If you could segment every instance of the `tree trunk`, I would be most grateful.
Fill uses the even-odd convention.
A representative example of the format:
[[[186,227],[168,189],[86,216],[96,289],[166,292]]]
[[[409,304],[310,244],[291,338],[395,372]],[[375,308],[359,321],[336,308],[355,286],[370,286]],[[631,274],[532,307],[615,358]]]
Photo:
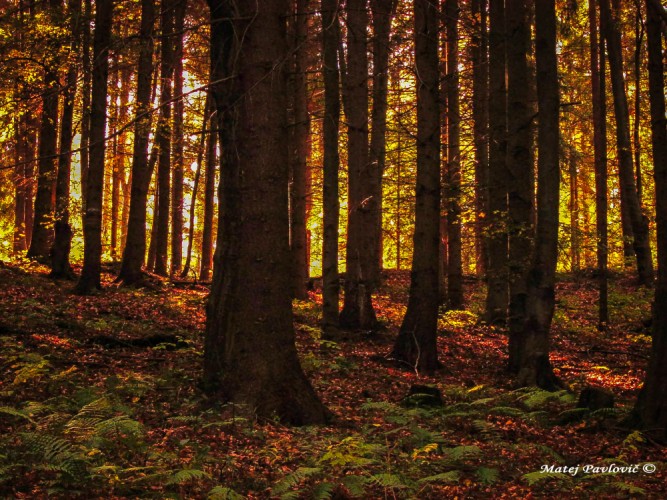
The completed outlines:
[[[473,131],[475,166],[475,239],[476,274],[482,276],[486,274],[488,250],[486,244],[488,240],[485,236],[488,213],[489,157],[489,119],[488,110],[489,100],[487,18],[487,0],[472,0],[471,5],[474,27],[470,45],[472,65],[473,90],[472,111],[474,124]]]
[[[214,74],[237,74],[241,77],[233,83],[220,82],[213,87],[218,112],[226,123],[234,123],[232,130],[224,126],[221,135],[224,158],[221,209],[221,219],[212,290],[208,303],[204,361],[204,378],[208,390],[221,392],[227,400],[245,405],[264,418],[278,417],[284,422],[297,425],[326,423],[330,415],[318,398],[301,369],[296,352],[289,283],[290,267],[288,213],[288,165],[285,66],[275,64],[287,56],[285,21],[288,3],[284,0],[265,1],[259,8],[253,3],[229,0],[210,0],[212,60],[219,67]],[[245,33],[241,41],[234,41],[234,33]],[[236,150],[230,152],[232,137]]]
[[[214,202],[215,190],[217,128],[214,124],[217,122],[217,117],[214,113],[211,117],[211,132],[208,137],[206,158],[204,204],[204,215],[201,256],[200,277],[202,281],[209,281],[213,263],[213,226],[215,206]]]
[[[374,191],[372,195],[377,201],[372,207],[375,221],[371,235],[373,242],[373,254],[370,280],[372,288],[376,288],[380,283],[383,257],[382,252],[382,210],[383,188],[382,182],[386,158],[387,100],[388,90],[388,64],[390,49],[391,22],[397,7],[397,0],[382,1],[378,0],[370,0],[372,17],[373,35],[372,47],[373,61],[373,76],[370,148],[369,152],[370,174],[376,176],[376,181],[373,185]]]
[[[647,14],[646,32],[647,36],[649,79],[649,94],[651,113],[652,148],[654,164],[654,175],[656,194],[656,217],[657,233],[658,273],[653,310],[653,338],[652,349],[644,385],[635,407],[635,413],[639,418],[641,427],[661,441],[667,442],[667,126],[664,91],[665,86],[662,43],[660,30],[661,20],[657,6],[648,0],[646,4]]]
[[[197,194],[198,194],[205,148],[207,135],[215,132],[211,131],[209,125],[211,121],[210,117],[212,109],[212,104],[211,93],[207,91],[204,107],[201,132],[197,153],[197,166],[194,177],[192,194],[189,213],[188,246],[187,245],[186,259],[181,276],[183,278],[189,274],[191,266],[195,227],[196,207]]]
[[[436,6],[428,0],[415,0],[414,7],[415,29],[415,58],[417,79],[417,174],[415,220],[414,246],[408,307],[391,355],[395,359],[415,370],[428,373],[438,369],[437,346],[438,290],[440,198],[440,138],[438,30],[439,17]]]
[[[187,7],[187,0],[182,0],[176,3],[174,13],[175,20],[174,57],[175,66],[174,71],[174,94],[175,100],[173,108],[173,181],[172,185],[171,248],[172,259],[171,264],[171,276],[176,275],[180,273],[182,266],[183,229],[184,225],[183,214],[183,200],[184,162],[183,154],[184,146],[184,140],[183,121],[184,117],[183,80],[184,23]]]
[[[340,325],[345,328],[371,330],[377,328],[377,321],[371,300],[373,247],[372,228],[375,221],[374,216],[378,200],[373,198],[377,177],[373,175],[369,162],[368,121],[368,60],[366,51],[368,18],[367,0],[347,0],[347,71],[344,82],[344,104],[347,121],[348,147],[348,230],[346,250],[346,272],[344,305],[340,315]]]
[[[533,233],[532,220],[533,190],[532,158],[530,154],[531,142],[531,116],[526,89],[529,85],[529,75],[527,58],[530,40],[530,26],[528,22],[528,7],[525,0],[507,0],[507,29],[509,36],[507,42],[508,86],[508,137],[507,152],[509,225],[509,313],[508,317],[509,335],[509,368],[512,373],[517,373],[522,355],[520,351],[526,311],[527,274],[529,268]]]
[[[338,59],[338,49],[340,38],[340,31],[337,7],[337,0],[321,0],[322,22],[322,41],[324,92],[325,105],[323,123],[323,237],[322,273],[323,317],[322,323],[323,335],[330,336],[333,329],[337,328],[339,308],[338,233],[340,207],[338,193],[338,179],[340,163],[338,147],[340,112],[340,77]]]
[[[626,202],[628,218],[632,227],[633,238],[632,243],[637,262],[637,270],[640,283],[647,286],[652,286],[654,270],[652,260],[647,219],[642,213],[636,185],[634,175],[628,106],[623,69],[621,34],[617,25],[618,21],[612,14],[609,4],[609,0],[600,0],[601,11],[609,55],[610,74],[614,99],[614,109],[617,125],[616,130],[619,161],[619,173],[621,197]]]
[[[130,72],[123,60],[118,57],[116,61],[118,68],[116,72],[116,84],[120,87],[119,105],[115,106],[114,143],[112,182],[111,235],[110,255],[113,261],[117,261],[120,253],[122,254],[122,238],[119,238],[123,226],[122,216],[121,191],[125,176],[125,152],[126,132],[120,128],[125,126],[128,118],[128,109],[130,77]]]
[[[172,126],[171,121],[174,66],[174,50],[173,46],[174,24],[174,9],[177,2],[173,0],[163,0],[160,9],[161,29],[160,96],[160,105],[157,124],[156,141],[158,148],[158,159],[157,182],[159,187],[158,192],[158,202],[155,273],[164,276],[168,274],[169,224],[170,220],[171,152],[172,143],[171,138]]]
[[[109,65],[109,47],[111,39],[111,29],[113,10],[113,0],[98,0],[96,7],[93,52],[92,96],[90,122],[90,161],[87,186],[86,207],[84,226],[84,260],[81,275],[75,291],[80,294],[88,294],[101,287],[102,223],[105,146],[107,103],[107,89]]]
[[[634,83],[635,87],[634,98],[633,139],[634,162],[637,190],[640,206],[642,205],[643,190],[643,186],[641,164],[641,148],[640,135],[641,113],[641,75],[642,53],[644,30],[644,25],[641,18],[641,9],[638,2],[637,7],[635,21],[635,40],[634,63]]]
[[[88,177],[90,145],[90,121],[91,99],[92,64],[90,52],[91,44],[91,40],[90,21],[92,17],[92,0],[84,0],[84,7],[82,31],[82,80],[81,91],[82,95],[81,128],[81,147],[80,166],[81,188],[81,211],[82,225],[85,224],[86,211],[87,181]]]
[[[448,144],[447,157],[447,169],[449,184],[447,188],[447,230],[448,234],[447,263],[447,292],[448,308],[453,309],[462,309],[464,305],[461,236],[461,190],[460,117],[459,94],[460,90],[459,83],[458,32],[459,10],[459,0],[446,0],[447,74],[448,79],[447,90]]]
[[[307,208],[310,204],[308,158],[309,154],[310,122],[308,112],[307,77],[308,35],[308,0],[296,0],[294,16],[294,40],[293,56],[294,60],[293,95],[293,122],[291,138],[290,159],[292,178],[291,193],[291,251],[293,260],[292,287],[294,298],[304,300],[308,298],[307,288],[309,276],[309,260],[307,226]]]
[[[555,275],[558,252],[559,197],[560,182],[559,161],[559,90],[557,69],[555,0],[535,0],[536,35],[536,69],[539,119],[538,134],[538,169],[537,222],[533,260],[529,276],[526,304],[526,319],[521,340],[517,380],[518,386],[537,386],[546,390],[554,390],[562,385],[553,373],[549,357],[550,328],[555,306]]]
[[[508,302],[508,252],[507,219],[507,182],[508,174],[506,166],[507,132],[507,117],[505,17],[504,0],[490,0],[489,65],[490,88],[489,93],[489,199],[487,246],[488,250],[487,291],[485,319],[490,324],[504,324],[507,318]]]
[[[148,191],[152,172],[148,162],[148,146],[151,123],[151,116],[149,112],[151,103],[153,45],[153,27],[155,11],[154,0],[142,0],[141,5],[140,47],[137,74],[136,109],[131,179],[131,193],[127,233],[120,272],[118,278],[125,285],[133,285],[139,283],[142,277],[142,266],[144,262],[146,250],[146,219]]]
[[[51,249],[51,277],[56,278],[73,279],[74,275],[69,260],[69,256],[71,247],[72,231],[69,221],[70,183],[73,130],[73,122],[78,70],[76,61],[69,66],[66,78],[66,84],[63,94],[63,108],[61,120],[60,139],[60,149],[58,159],[58,168],[56,182],[55,229],[54,243]],[[73,0],[70,5],[72,16],[71,30],[73,39],[70,47],[72,54],[76,54],[79,46],[81,7],[81,0]]]

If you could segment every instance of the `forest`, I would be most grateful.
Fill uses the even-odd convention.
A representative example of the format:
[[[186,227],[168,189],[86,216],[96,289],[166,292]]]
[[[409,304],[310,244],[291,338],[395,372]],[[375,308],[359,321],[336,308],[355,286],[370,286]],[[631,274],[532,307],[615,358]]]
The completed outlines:
[[[667,494],[667,115],[666,111],[667,5],[657,0],[0,0],[0,498],[400,499],[493,498],[664,498]]]

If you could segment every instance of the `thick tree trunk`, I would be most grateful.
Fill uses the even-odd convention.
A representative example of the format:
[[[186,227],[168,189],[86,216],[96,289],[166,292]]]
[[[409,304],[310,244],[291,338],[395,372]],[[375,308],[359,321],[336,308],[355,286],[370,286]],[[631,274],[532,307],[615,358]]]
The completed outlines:
[[[489,121],[488,108],[489,100],[487,18],[487,0],[472,0],[471,5],[473,22],[474,22],[472,38],[469,46],[471,50],[473,98],[472,104],[475,165],[475,241],[476,273],[481,276],[486,275],[488,250],[486,244],[488,240],[485,235],[488,212],[489,160]]]
[[[487,292],[485,319],[490,324],[504,324],[507,318],[508,304],[508,248],[507,223],[507,184],[508,174],[506,165],[507,133],[506,52],[505,15],[504,0],[490,0],[489,63],[490,88],[489,93],[489,173],[487,249],[488,247]]]
[[[233,72],[241,76],[237,83],[214,85],[214,93],[218,110],[225,122],[234,121],[235,127],[221,131],[224,156],[221,209],[221,220],[212,291],[208,302],[204,362],[204,377],[207,389],[221,392],[225,399],[246,405],[261,417],[272,418],[276,416],[286,423],[298,425],[326,423],[329,416],[301,369],[296,351],[289,282],[290,267],[288,213],[288,166],[285,67],[276,63],[286,57],[285,0],[264,1],[259,9],[252,2],[211,0],[212,20],[212,62],[219,67],[213,74]],[[234,34],[243,32],[244,38],[234,43]],[[236,147],[233,155],[229,151],[231,137]]]
[[[621,197],[627,207],[627,213],[633,234],[632,243],[637,263],[637,270],[640,283],[647,286],[652,286],[654,274],[649,237],[648,222],[646,218],[642,213],[634,175],[628,106],[623,69],[621,34],[618,27],[618,22],[612,14],[609,4],[609,0],[600,0],[601,12],[603,20],[609,56],[610,74],[614,99],[614,110],[617,124],[616,131],[619,161],[619,174]]]
[[[72,230],[69,222],[70,182],[73,129],[73,122],[78,70],[76,61],[68,69],[65,88],[63,94],[63,108],[61,120],[60,139],[60,149],[58,159],[58,169],[56,183],[55,226],[55,236],[53,246],[51,250],[51,277],[56,278],[73,279],[74,275],[69,260],[71,246]],[[73,39],[70,49],[74,55],[78,50],[80,33],[79,20],[81,16],[81,0],[75,0],[70,3],[70,8],[73,14],[71,30]]]
[[[536,68],[539,118],[538,135],[538,169],[537,222],[533,260],[529,276],[526,303],[526,319],[519,349],[520,357],[518,364],[517,384],[521,386],[536,386],[548,390],[554,390],[562,385],[553,373],[549,358],[550,342],[550,328],[555,306],[555,275],[558,251],[559,195],[560,183],[559,160],[559,92],[557,68],[555,0],[535,0],[536,28]]]
[[[171,172],[172,164],[171,157],[172,139],[171,135],[172,129],[171,119],[174,66],[174,45],[173,41],[174,27],[174,9],[177,2],[173,0],[163,0],[160,13],[161,25],[160,98],[160,107],[158,115],[156,138],[158,146],[158,159],[157,182],[159,187],[158,192],[158,202],[156,248],[155,273],[164,276],[168,274],[168,261],[171,183]]]
[[[415,220],[414,246],[408,307],[391,355],[395,359],[415,370],[431,373],[439,367],[437,351],[438,288],[440,199],[440,135],[439,90],[438,26],[439,18],[436,7],[430,0],[415,0],[414,7],[415,29],[415,58],[417,79],[417,174]]]
[[[665,86],[662,43],[660,30],[661,26],[660,15],[656,5],[647,0],[646,4],[647,14],[646,28],[648,51],[649,85],[649,94],[651,113],[652,146],[656,195],[656,217],[657,233],[658,273],[653,310],[653,341],[651,355],[644,385],[635,407],[635,414],[639,417],[641,427],[661,441],[667,442],[667,125],[664,90]]]
[[[187,8],[187,0],[181,0],[175,4],[174,15],[175,19],[174,58],[175,65],[174,72],[174,94],[175,100],[173,108],[173,176],[171,201],[172,205],[171,228],[171,276],[176,275],[181,272],[182,264],[183,226],[184,228],[183,211],[184,196],[183,192],[184,170],[184,137],[183,122],[184,118],[183,81],[184,21]]]
[[[508,137],[507,152],[509,224],[509,311],[508,319],[509,333],[509,370],[514,373],[518,372],[521,358],[522,336],[526,313],[527,273],[529,268],[533,233],[532,221],[533,189],[532,158],[530,153],[531,143],[531,116],[526,89],[529,85],[529,75],[527,59],[530,40],[530,26],[528,22],[528,8],[525,0],[507,0],[507,29],[509,36],[507,42],[508,82]]]
[[[347,5],[347,71],[344,81],[344,104],[347,121],[348,149],[348,230],[346,250],[346,272],[344,305],[340,315],[340,325],[345,328],[371,330],[377,328],[377,321],[371,300],[373,247],[372,230],[375,220],[373,216],[377,207],[377,199],[372,198],[378,178],[373,176],[369,161],[368,122],[368,60],[366,48],[368,19],[367,0],[348,0]]]
[[[446,201],[447,211],[447,300],[448,308],[453,309],[462,309],[464,304],[463,287],[461,224],[461,170],[460,137],[461,121],[459,99],[459,59],[458,36],[459,4],[458,0],[446,0],[446,19],[447,77],[447,122],[448,134],[447,165],[447,175],[449,183],[446,187],[447,197]]]
[[[380,283],[383,257],[382,253],[382,210],[383,188],[382,179],[385,168],[386,154],[387,107],[388,84],[388,64],[390,49],[391,22],[397,7],[397,0],[370,0],[372,17],[373,37],[372,45],[373,63],[373,76],[370,148],[369,152],[370,174],[376,176],[376,181],[372,186],[374,190],[372,196],[378,201],[372,206],[375,222],[372,230],[373,250],[373,255],[371,263],[371,287],[376,288]]]
[[[292,287],[294,298],[303,300],[308,298],[307,288],[309,276],[309,258],[308,243],[307,210],[310,204],[308,158],[309,154],[310,120],[308,113],[307,75],[308,57],[308,0],[296,0],[294,16],[293,56],[294,60],[293,95],[293,118],[290,153],[290,159],[292,179],[291,188],[291,251],[293,260]]]
[[[80,294],[88,294],[101,287],[102,225],[103,194],[107,100],[107,89],[109,66],[109,47],[111,39],[111,29],[113,10],[113,0],[98,0],[96,7],[93,55],[92,96],[90,122],[90,161],[87,186],[86,207],[84,226],[84,260],[81,275],[75,291]]]
[[[338,193],[338,179],[340,163],[338,148],[339,123],[340,119],[340,77],[338,59],[338,48],[340,40],[340,32],[337,5],[337,0],[321,0],[322,22],[322,44],[325,105],[323,123],[323,242],[322,271],[323,319],[322,324],[323,334],[328,337],[338,325],[339,302],[338,243],[339,237],[338,230],[340,209]]]
[[[152,73],[153,45],[154,0],[142,0],[140,36],[140,47],[137,74],[136,109],[131,179],[131,195],[126,242],[118,280],[127,285],[137,284],[141,280],[142,271],[146,250],[146,224],[147,198],[151,175],[151,170],[148,163],[148,144],[151,125],[150,104]]]

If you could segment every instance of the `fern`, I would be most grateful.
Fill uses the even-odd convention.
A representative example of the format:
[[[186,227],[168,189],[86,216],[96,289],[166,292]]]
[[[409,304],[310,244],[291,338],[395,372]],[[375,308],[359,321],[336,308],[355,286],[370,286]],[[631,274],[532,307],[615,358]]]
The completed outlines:
[[[587,408],[572,408],[559,413],[558,418],[558,422],[561,424],[566,424],[580,421],[591,411]]]
[[[531,486],[546,480],[552,479],[562,481],[571,481],[572,477],[568,475],[563,473],[551,472],[543,472],[537,471],[529,473],[523,475],[522,478]]]
[[[244,496],[229,488],[221,486],[217,486],[208,492],[207,496],[207,500],[243,500],[246,498]]]
[[[308,478],[321,473],[322,469],[318,467],[301,467],[287,475],[277,483],[274,486],[271,490],[272,495],[277,496],[281,496],[304,481]]]
[[[12,407],[0,406],[0,413],[3,414],[18,417],[29,421],[35,424],[35,422],[27,412],[23,410],[19,410]]]
[[[540,444],[535,444],[535,448],[547,454],[551,457],[555,459],[558,463],[563,464],[565,463],[565,459],[558,453],[554,450],[548,446]]]
[[[492,439],[499,433],[496,427],[490,423],[484,420],[477,419],[472,422],[472,428],[485,439]]]
[[[406,488],[407,486],[402,479],[402,478],[397,475],[388,473],[380,473],[371,476],[370,480],[380,486],[386,488],[393,488],[397,489],[402,488]]]
[[[317,484],[313,490],[312,496],[313,500],[327,500],[331,499],[336,486],[334,483],[328,482],[324,482]]]
[[[635,495],[646,495],[646,490],[642,488],[628,483],[622,482],[611,482],[608,486],[624,493]]]
[[[481,482],[488,485],[497,482],[499,478],[499,472],[496,468],[479,467],[475,472],[475,474],[480,481]]]
[[[347,475],[342,478],[342,483],[352,497],[360,497],[365,495],[365,488],[369,481],[367,477],[359,475]]]
[[[471,444],[466,446],[459,446],[452,448],[445,449],[444,452],[447,456],[447,457],[453,461],[458,462],[463,460],[475,458],[480,456],[482,452],[480,448]]]
[[[456,471],[451,471],[434,475],[419,479],[418,483],[422,484],[427,483],[441,482],[442,483],[453,483],[458,481],[460,477],[460,471],[454,470]]]
[[[614,418],[618,418],[628,412],[624,410],[619,408],[601,408],[590,413],[590,418],[597,418],[601,419]]]
[[[167,485],[179,485],[191,481],[195,481],[205,479],[210,479],[210,475],[206,472],[201,470],[195,469],[183,469],[176,472],[169,477],[165,483]]]
[[[508,416],[517,417],[521,417],[525,415],[525,412],[522,410],[514,407],[504,406],[497,406],[499,407],[494,407],[488,410],[488,414],[494,414]]]
[[[125,415],[120,415],[100,422],[95,425],[95,431],[98,436],[106,437],[116,435],[125,435],[137,437],[143,435],[143,427],[138,421],[131,419]]]
[[[87,461],[81,450],[64,439],[54,436],[27,433],[22,435],[23,440],[27,448],[28,453],[37,459],[37,464],[35,468],[63,473],[72,481],[81,481],[89,477]]]

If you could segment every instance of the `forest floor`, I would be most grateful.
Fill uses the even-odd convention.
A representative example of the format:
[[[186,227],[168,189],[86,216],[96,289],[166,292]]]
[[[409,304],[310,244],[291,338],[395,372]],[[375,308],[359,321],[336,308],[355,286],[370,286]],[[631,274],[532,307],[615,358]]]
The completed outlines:
[[[338,498],[667,498],[667,450],[638,433],[623,428],[620,422],[632,407],[641,383],[651,343],[647,324],[652,291],[634,287],[628,277],[616,276],[610,290],[611,324],[604,334],[596,330],[596,291],[591,276],[561,276],[553,334],[552,359],[556,372],[573,390],[549,393],[533,389],[516,390],[504,369],[507,347],[505,332],[478,323],[484,291],[480,282],[467,281],[467,311],[442,312],[439,327],[439,356],[444,368],[434,377],[423,377],[385,361],[407,304],[408,273],[390,273],[375,302],[386,329],[372,335],[361,333],[338,343],[319,340],[319,295],[313,291],[311,300],[295,303],[295,324],[302,364],[318,393],[338,418],[332,426],[293,428],[254,419],[247,409],[208,399],[199,389],[207,287],[178,288],[167,283],[153,290],[117,288],[110,274],[104,276],[104,292],[87,298],[71,294],[72,283],[50,281],[43,266],[0,265],[0,498]],[[576,409],[577,392],[587,384],[608,389],[616,396],[616,409],[592,411]],[[432,384],[442,391],[444,407],[400,404],[412,384]],[[608,469],[638,465],[626,472]],[[542,466],[554,466],[550,473],[541,473]]]

